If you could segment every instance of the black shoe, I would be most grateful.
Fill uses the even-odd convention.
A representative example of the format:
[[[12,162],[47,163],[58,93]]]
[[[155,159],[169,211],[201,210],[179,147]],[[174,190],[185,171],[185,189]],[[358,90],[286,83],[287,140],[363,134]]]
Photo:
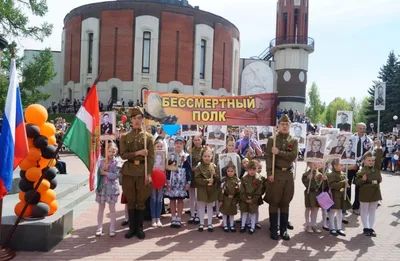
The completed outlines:
[[[230,232],[236,232],[236,230],[234,226],[230,227]]]
[[[228,226],[224,226],[223,228],[224,232],[229,232],[229,227]]]
[[[348,220],[344,219],[342,221],[343,224],[348,224],[350,222]]]
[[[137,231],[136,230],[136,216],[135,209],[130,209],[129,211],[128,209],[129,223],[129,229],[125,235],[125,238],[129,239],[136,235]]]
[[[370,229],[366,228],[363,229],[363,234],[368,235],[369,235],[370,231]]]
[[[137,232],[137,236],[139,239],[143,239],[145,238],[145,234],[143,230],[144,212],[144,210],[136,210],[137,221],[136,224]]]
[[[220,213],[216,216],[218,219],[222,219],[223,217],[221,213]]]
[[[240,229],[240,233],[245,233],[246,231],[246,227],[244,226],[243,225]]]
[[[188,219],[188,224],[194,224],[195,220],[195,217],[191,216],[189,220]]]
[[[260,224],[258,223],[256,223],[255,228],[257,229],[261,229],[262,228]]]
[[[249,234],[254,234],[255,230],[252,228],[249,229]]]
[[[338,235],[337,231],[333,229],[333,230],[330,231],[330,234],[334,236],[338,236]]]
[[[188,210],[183,213],[187,214],[191,214],[191,212],[192,211]]]
[[[208,229],[207,227],[208,232],[213,232],[214,230],[213,225],[209,224],[211,225],[208,225]]]
[[[294,229],[294,227],[290,221],[288,221],[287,229],[292,230]]]
[[[170,228],[176,228],[176,222],[178,221],[174,220],[172,222],[171,220]]]
[[[377,236],[376,232],[372,229],[370,229],[369,232],[368,236],[375,237]]]
[[[180,229],[182,225],[181,221],[176,221],[175,224],[175,228],[179,229],[179,227]]]
[[[270,238],[274,240],[278,240],[279,239],[278,232],[278,214],[276,213],[271,213],[270,211],[269,215],[270,225]]]
[[[286,232],[288,231],[282,231],[284,232],[281,231],[280,235],[283,240],[288,241],[290,240],[290,237],[288,233]]]
[[[121,226],[127,226],[129,223],[129,221],[125,220],[121,223]]]
[[[200,225],[198,229],[199,232],[203,232],[204,230],[204,225]]]
[[[280,235],[282,239],[287,241],[290,240],[290,237],[288,233],[287,234],[288,222],[288,213],[280,213]]]
[[[337,230],[337,234],[342,236],[346,236],[346,235],[342,229],[338,229],[340,230]]]
[[[198,216],[196,216],[194,220],[194,224],[200,224],[200,220]]]
[[[322,230],[329,231],[331,230],[327,227],[323,226],[322,228],[324,229]]]

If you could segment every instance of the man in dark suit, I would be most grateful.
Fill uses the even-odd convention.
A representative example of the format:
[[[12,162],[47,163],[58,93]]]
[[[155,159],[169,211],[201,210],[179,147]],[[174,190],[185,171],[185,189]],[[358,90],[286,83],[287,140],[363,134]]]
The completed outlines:
[[[302,136],[302,127],[300,125],[296,125],[294,128],[294,138],[296,138],[297,139],[299,144],[303,144],[305,143],[305,139]]]
[[[346,137],[344,136],[340,136],[339,138],[336,146],[332,148],[329,154],[330,155],[341,155],[344,151],[345,149],[344,144],[346,140]]]
[[[322,141],[318,139],[316,139],[312,141],[311,147],[311,151],[309,151],[306,153],[306,157],[309,158],[316,158],[323,159],[324,155],[320,150],[321,150],[322,145]]]
[[[212,129],[213,131],[209,133],[208,139],[209,138],[211,140],[225,140],[225,135],[222,131],[221,133],[222,126],[218,125],[216,125],[212,127]]]
[[[342,113],[341,116],[341,124],[340,122],[337,126],[338,129],[339,127],[340,131],[350,132],[351,130],[351,126],[348,122],[348,115],[346,113]]]
[[[378,97],[375,101],[375,105],[378,106],[383,106],[385,105],[385,101],[383,97],[383,88],[384,87],[380,86],[378,88]]]
[[[109,116],[106,112],[103,116],[103,123],[101,125],[101,135],[109,135],[113,134],[113,124],[111,123],[110,122]]]
[[[348,145],[341,158],[344,159],[355,159],[355,152],[353,152],[353,142],[350,138]]]

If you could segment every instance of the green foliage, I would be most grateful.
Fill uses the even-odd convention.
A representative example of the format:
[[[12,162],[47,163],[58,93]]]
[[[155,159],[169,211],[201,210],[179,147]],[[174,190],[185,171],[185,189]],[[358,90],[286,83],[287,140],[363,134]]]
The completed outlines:
[[[321,104],[321,101],[319,92],[318,87],[315,82],[314,82],[311,87],[311,88],[308,93],[308,99],[309,105],[306,109],[306,115],[310,118],[312,122],[317,122],[320,118],[320,116],[324,110],[324,105]]]
[[[350,102],[345,100],[345,99],[338,97],[333,100],[333,101],[329,103],[326,109],[325,122],[326,125],[330,125],[335,126],[336,122],[336,115],[337,111],[352,111],[352,108]]]
[[[53,25],[45,22],[39,25],[32,25],[26,12],[27,11],[33,15],[39,17],[43,17],[48,11],[47,0],[2,0],[0,3],[0,32],[8,38],[12,38],[27,37],[32,38],[36,40],[43,41],[45,37],[51,35],[53,27]]]
[[[370,102],[368,97],[365,97],[361,102],[358,107],[358,110],[356,114],[353,115],[355,115],[354,120],[353,122],[356,123],[363,122],[367,124],[368,125],[366,116],[367,108]]]
[[[23,106],[24,107],[42,100],[47,100],[50,96],[50,94],[41,92],[38,87],[47,85],[54,77],[56,75],[52,58],[51,50],[47,49],[36,55],[31,63],[23,63],[23,57],[16,57],[17,63],[17,69],[22,76],[22,80],[19,84],[21,94],[21,98]],[[2,63],[2,75],[0,75],[0,109],[4,108],[9,84],[9,79],[11,52],[12,44],[9,49],[5,49],[2,59],[4,63]]]

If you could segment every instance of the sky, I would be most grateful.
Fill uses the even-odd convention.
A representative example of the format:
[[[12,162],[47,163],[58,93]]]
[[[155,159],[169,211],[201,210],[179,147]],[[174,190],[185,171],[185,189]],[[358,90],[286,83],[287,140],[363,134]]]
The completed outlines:
[[[400,56],[400,36],[399,32],[400,18],[400,0],[309,0],[309,36],[315,40],[315,51],[310,55],[307,88],[315,81],[320,91],[321,101],[328,103],[336,97],[348,98],[354,96],[360,101],[367,95],[367,90],[377,78],[380,67],[385,64],[390,50]],[[271,40],[275,38],[276,14],[276,0],[188,0],[192,6],[200,6],[200,9],[222,16],[236,25],[240,31],[241,45],[241,58],[247,58],[258,55],[268,47]],[[44,18],[33,18],[31,23],[39,23],[45,20],[54,25],[53,34],[42,42],[35,41],[30,39],[21,39],[18,44],[21,49],[42,49],[49,47],[53,50],[61,50],[61,38],[64,18],[67,13],[74,8],[82,5],[102,1],[96,0],[70,0],[66,1],[48,0],[49,12]]]

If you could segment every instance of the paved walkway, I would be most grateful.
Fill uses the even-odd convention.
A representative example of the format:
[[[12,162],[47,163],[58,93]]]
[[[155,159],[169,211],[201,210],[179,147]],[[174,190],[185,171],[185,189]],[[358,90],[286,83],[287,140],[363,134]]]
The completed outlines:
[[[48,253],[39,253],[19,252],[15,260],[58,260],[153,260],[197,260],[274,260],[291,261],[295,260],[304,261],[329,260],[349,261],[353,260],[384,261],[400,261],[400,176],[384,175],[381,188],[384,199],[381,207],[377,210],[376,231],[379,237],[373,238],[362,235],[362,230],[360,217],[352,214],[348,216],[350,224],[345,226],[346,237],[332,237],[325,231],[321,234],[308,234],[303,230],[304,218],[304,202],[303,195],[304,187],[301,183],[300,177],[305,167],[305,163],[299,163],[296,181],[296,193],[291,205],[290,218],[296,228],[290,232],[292,240],[287,242],[270,240],[268,236],[268,207],[265,203],[260,209],[260,217],[262,228],[252,235],[236,233],[225,233],[217,228],[214,233],[205,232],[201,233],[197,231],[197,226],[185,224],[181,229],[170,229],[168,216],[163,218],[164,227],[153,229],[146,222],[146,240],[140,241],[135,238],[128,240],[124,238],[125,228],[119,226],[123,217],[123,205],[117,207],[118,217],[118,233],[115,238],[111,238],[106,235],[99,238],[95,237],[97,214],[96,203],[74,220],[74,231],[58,245]],[[85,173],[85,167],[70,155],[64,159],[68,162],[68,169],[73,173]],[[106,217],[103,230],[108,231],[108,221]],[[214,226],[218,226],[221,222],[217,219],[213,219]],[[321,220],[320,213],[317,220]]]

